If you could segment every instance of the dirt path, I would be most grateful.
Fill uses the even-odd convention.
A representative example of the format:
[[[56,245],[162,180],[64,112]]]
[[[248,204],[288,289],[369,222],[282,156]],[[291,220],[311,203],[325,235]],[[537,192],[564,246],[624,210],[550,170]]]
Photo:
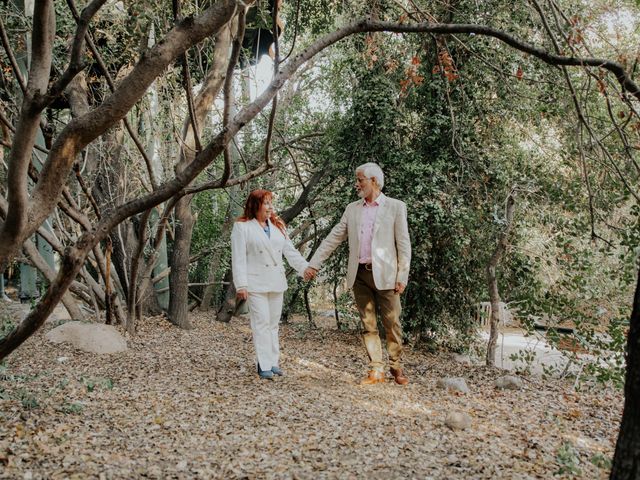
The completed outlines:
[[[606,478],[622,406],[621,393],[602,391],[576,393],[565,383],[528,379],[522,391],[496,391],[492,381],[502,373],[452,362],[448,356],[408,352],[405,363],[412,382],[407,388],[390,383],[373,387],[360,387],[357,382],[365,372],[365,353],[357,335],[326,329],[309,331],[303,323],[283,327],[281,336],[285,377],[263,382],[253,373],[253,348],[247,320],[235,320],[229,325],[221,324],[204,315],[194,317],[195,331],[181,332],[159,319],[146,320],[125,354],[96,356],[46,342],[40,332],[8,359],[0,381],[0,478],[293,478],[304,479],[331,478],[478,478],[549,478],[560,471],[567,477]],[[436,387],[436,379],[446,376],[464,376],[472,393],[454,396]],[[453,432],[443,424],[448,411],[465,411],[474,419],[471,429]]]

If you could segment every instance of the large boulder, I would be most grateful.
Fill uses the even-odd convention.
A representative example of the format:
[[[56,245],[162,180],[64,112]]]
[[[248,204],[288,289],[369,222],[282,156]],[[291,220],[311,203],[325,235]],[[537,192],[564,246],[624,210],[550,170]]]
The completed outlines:
[[[69,343],[81,350],[88,352],[100,354],[115,353],[127,350],[126,339],[112,326],[103,324],[87,323],[76,321],[70,321],[53,329],[46,334],[46,338],[53,343]]]

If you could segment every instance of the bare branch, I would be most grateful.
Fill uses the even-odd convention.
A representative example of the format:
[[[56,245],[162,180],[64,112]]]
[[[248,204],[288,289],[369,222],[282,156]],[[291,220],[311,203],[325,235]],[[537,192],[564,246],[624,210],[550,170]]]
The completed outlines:
[[[124,116],[122,121],[129,135],[145,162],[151,185],[153,189],[157,188],[157,181],[152,166],[151,160],[147,154],[145,149],[137,135],[131,126],[129,120]],[[85,39],[90,50],[101,72],[104,76],[111,92],[115,92],[115,83],[104,62],[90,34],[87,32],[85,35]],[[67,0],[70,8],[75,18],[78,19],[78,14],[73,0]]]
[[[264,156],[266,165],[270,165],[270,147],[278,104],[278,95],[277,91],[273,98],[272,105],[269,117],[268,126],[264,149]],[[280,59],[277,18],[278,12],[278,1],[274,1],[273,19],[272,26],[274,41],[274,51],[275,53],[273,63],[273,71],[274,76],[277,75],[280,64]]]
[[[41,172],[40,179],[32,193],[33,202],[26,213],[26,180],[22,180],[24,186],[23,190],[13,187],[15,196],[16,191],[23,191],[23,198],[15,198],[19,205],[10,202],[9,217],[14,211],[12,221],[6,221],[0,233],[0,260],[8,259],[11,254],[6,249],[16,252],[21,242],[15,239],[19,236],[25,238],[46,218],[61,193],[67,175],[77,153],[90,142],[102,134],[116,122],[123,118],[126,114],[145,92],[153,80],[162,73],[173,60],[190,46],[203,40],[226,24],[235,10],[236,2],[231,0],[221,0],[197,18],[182,21],[167,33],[164,40],[144,54],[138,64],[109,97],[97,108],[85,116],[73,119],[60,134],[53,146]],[[11,152],[25,151],[30,154],[30,147],[25,149],[15,149]],[[20,186],[20,176],[16,175],[16,182],[11,184]],[[29,217],[29,227],[25,224]]]
[[[85,65],[82,59],[82,55],[84,50],[84,40],[89,27],[90,22],[93,17],[104,4],[107,0],[94,0],[82,10],[82,14],[78,17],[73,6],[73,0],[67,0],[77,21],[77,28],[72,43],[72,49],[69,64],[66,70],[50,88],[46,95],[39,98],[38,107],[42,110],[52,103],[65,89],[77,74],[84,69]]]
[[[185,189],[185,194],[194,194],[202,191],[229,187],[242,184],[267,172],[272,170],[274,167],[264,164],[263,164],[255,169],[239,177],[229,179],[224,185],[218,180],[204,183],[190,187]]]
[[[246,25],[246,10],[243,8],[239,8],[237,22],[237,30],[232,45],[232,50],[227,69],[223,90],[224,104],[222,122],[223,120],[223,131],[228,129],[231,113],[232,92],[233,82],[233,73],[239,59]],[[224,185],[232,173],[232,161],[228,139],[225,143],[223,151],[224,159],[224,169],[220,182]],[[231,135],[230,139],[234,137],[236,135]]]
[[[23,95],[26,93],[26,82],[21,72],[14,54],[9,41],[4,24],[0,16],[0,37],[6,54],[10,62],[15,76],[22,91]]]
[[[191,125],[195,146],[195,151],[198,152],[202,149],[199,133],[198,123],[195,110],[192,92],[191,78],[188,60],[188,53],[186,50],[180,58],[180,62],[182,63],[183,77],[183,87],[185,91],[189,113],[189,117]],[[181,4],[179,0],[173,0],[174,19],[177,20],[181,18]]]

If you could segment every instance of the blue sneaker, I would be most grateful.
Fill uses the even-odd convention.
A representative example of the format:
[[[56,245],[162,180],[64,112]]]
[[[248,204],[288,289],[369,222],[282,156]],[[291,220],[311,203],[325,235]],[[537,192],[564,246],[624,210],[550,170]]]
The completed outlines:
[[[271,368],[271,372],[275,375],[280,376],[284,376],[284,374],[283,370],[276,366],[275,366]]]
[[[257,371],[260,378],[263,379],[273,380],[273,372],[270,370],[263,371],[260,369],[260,365],[258,363],[257,367]]]

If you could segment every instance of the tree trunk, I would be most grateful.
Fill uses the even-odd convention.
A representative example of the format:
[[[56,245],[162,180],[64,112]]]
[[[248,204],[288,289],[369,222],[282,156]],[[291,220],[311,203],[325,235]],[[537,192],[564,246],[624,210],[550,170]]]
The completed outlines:
[[[232,274],[231,269],[228,269],[223,281],[228,282],[228,283],[225,289],[225,296],[217,315],[216,320],[225,323],[229,323],[236,309],[236,291],[232,279]]]
[[[208,74],[199,93],[193,103],[194,118],[188,117],[184,122],[182,134],[183,140],[176,172],[181,172],[191,163],[196,154],[198,139],[210,108],[221,89],[226,78],[226,71],[231,39],[231,30],[237,22],[234,18],[226,27],[222,28],[216,38],[212,70]],[[172,257],[171,270],[169,279],[170,283],[169,318],[172,323],[183,328],[192,328],[191,324],[188,319],[188,274],[190,259],[190,246],[194,224],[194,220],[190,205],[192,195],[181,198],[175,206],[176,231]],[[195,131],[193,123],[197,126],[199,131]]]
[[[222,254],[218,254],[213,252],[210,260],[207,282],[211,284],[206,286],[204,292],[200,309],[202,311],[209,311],[214,293],[217,289],[217,285],[214,284],[222,259],[224,258]],[[235,221],[235,218],[232,213],[232,206],[230,206],[229,211],[224,223],[219,237],[217,242],[224,243],[229,238],[232,227]]]
[[[496,265],[492,265],[493,257],[492,258],[487,266],[486,271],[491,308],[491,313],[489,321],[490,327],[490,333],[487,345],[486,360],[486,366],[494,367],[498,333],[499,317],[499,306],[501,299],[499,294],[496,273]]]
[[[49,282],[55,281],[56,273],[54,269],[50,267],[44,258],[40,254],[38,250],[31,240],[27,240],[22,247],[36,267]],[[69,314],[70,318],[74,320],[84,320],[84,316],[81,311],[77,303],[69,292],[66,292],[62,297],[63,304]]]
[[[640,411],[638,407],[640,403],[640,269],[637,282],[634,298],[627,341],[625,389],[625,400],[619,435],[617,441],[610,478],[614,480],[635,480],[640,479]]]
[[[334,305],[334,313],[336,321],[337,328],[338,330],[342,330],[342,326],[338,309],[338,299],[337,292],[338,282],[334,280],[332,290]]]
[[[190,245],[194,222],[194,218],[191,210],[190,203],[192,196],[190,195],[182,198],[177,202],[175,209],[176,227],[172,255],[170,279],[170,285],[169,320],[174,324],[185,329],[192,329],[193,327],[188,317],[188,276],[190,261]]]
[[[310,284],[306,284],[303,288],[303,294],[306,312],[310,327],[315,328],[313,329],[317,328],[317,326],[313,318],[312,311],[310,305],[309,296],[309,292]]]
[[[515,204],[514,196],[515,194],[513,188],[507,198],[506,202],[505,227],[499,238],[496,248],[487,265],[486,270],[486,275],[491,305],[490,330],[490,334],[487,346],[486,359],[486,366],[495,367],[495,357],[498,333],[500,305],[501,300],[499,293],[496,273],[496,269],[504,253],[509,245],[509,235],[512,227]]]

